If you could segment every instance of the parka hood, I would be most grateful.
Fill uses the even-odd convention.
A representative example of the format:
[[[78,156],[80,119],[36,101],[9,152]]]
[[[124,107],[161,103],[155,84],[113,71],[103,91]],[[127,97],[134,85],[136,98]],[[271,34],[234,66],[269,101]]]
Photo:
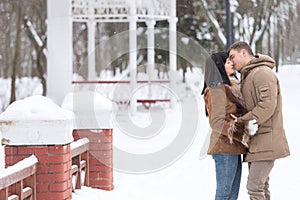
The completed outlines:
[[[241,73],[243,74],[247,74],[251,69],[262,66],[267,66],[272,69],[274,68],[276,63],[274,59],[267,55],[260,54],[256,54],[252,60],[244,67],[241,69]]]

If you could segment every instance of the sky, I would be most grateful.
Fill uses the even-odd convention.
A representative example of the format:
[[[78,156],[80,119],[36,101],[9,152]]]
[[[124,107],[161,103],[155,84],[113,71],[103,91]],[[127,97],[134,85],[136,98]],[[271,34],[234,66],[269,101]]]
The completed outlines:
[[[203,153],[202,148],[207,144],[206,139],[208,128],[208,122],[204,114],[204,106],[202,97],[200,94],[203,79],[198,73],[189,71],[187,77],[188,83],[177,85],[182,90],[185,88],[186,93],[179,97],[180,101],[176,104],[175,108],[170,108],[168,103],[163,103],[153,106],[148,110],[141,105],[138,106],[136,115],[129,117],[131,121],[128,121],[128,111],[124,108],[118,110],[113,117],[113,123],[114,133],[113,137],[114,153],[114,184],[115,188],[111,191],[107,191],[85,187],[80,190],[76,190],[72,195],[72,199],[77,200],[87,199],[92,200],[104,199],[105,200],[118,200],[122,199],[139,200],[146,200],[150,199],[163,200],[168,199],[177,200],[187,199],[191,200],[206,199],[204,200],[214,199],[215,187],[215,178],[214,163],[211,157]],[[270,176],[270,187],[272,200],[293,199],[299,198],[300,174],[299,170],[300,160],[300,140],[298,136],[298,125],[297,127],[299,109],[298,104],[300,97],[299,89],[300,87],[300,66],[285,66],[279,68],[277,75],[280,81],[283,100],[283,109],[284,125],[291,152],[291,156],[276,161]],[[127,152],[132,154],[157,155],[165,160],[173,155],[166,155],[162,150],[173,145],[181,149],[168,164],[161,161],[160,165],[151,167],[151,162],[156,160],[150,156],[149,165],[145,166],[141,166],[139,173],[135,173],[135,169],[125,168],[125,166],[117,161],[123,154],[119,152]],[[140,129],[152,127],[154,122],[160,125],[159,129],[155,129],[157,133],[148,137],[144,137],[136,135],[129,135],[126,131],[134,124]],[[247,175],[248,174],[247,163],[243,163],[243,169],[239,200],[248,199],[246,187]],[[192,122],[193,114],[200,114],[196,119],[197,128],[191,129],[184,127],[185,120],[183,116],[192,116],[188,120]],[[180,141],[176,140],[181,133],[180,129],[188,130],[184,133],[186,138],[190,139],[182,147]],[[157,117],[164,122],[158,123],[153,117]],[[195,111],[191,110],[189,106],[194,106]],[[185,110],[189,110],[188,115],[185,115]],[[195,97],[196,101],[190,101]],[[141,163],[135,163],[137,166]]]

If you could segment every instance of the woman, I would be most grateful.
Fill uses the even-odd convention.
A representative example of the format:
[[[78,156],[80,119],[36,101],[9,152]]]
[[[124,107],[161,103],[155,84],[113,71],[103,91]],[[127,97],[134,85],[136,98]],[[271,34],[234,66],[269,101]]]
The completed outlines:
[[[237,79],[234,73],[233,66],[226,52],[213,53],[206,61],[206,65],[204,81],[204,87],[201,93],[204,95],[206,114],[209,118],[209,121],[212,132],[210,138],[210,142],[208,150],[208,154],[212,156],[215,162],[216,177],[217,185],[215,200],[235,200],[238,198],[242,168],[241,155],[246,153],[247,142],[243,141],[244,135],[248,135],[248,131],[247,124],[241,124],[235,125],[233,120],[230,115],[231,114],[239,116],[246,112],[243,100],[237,84]]]

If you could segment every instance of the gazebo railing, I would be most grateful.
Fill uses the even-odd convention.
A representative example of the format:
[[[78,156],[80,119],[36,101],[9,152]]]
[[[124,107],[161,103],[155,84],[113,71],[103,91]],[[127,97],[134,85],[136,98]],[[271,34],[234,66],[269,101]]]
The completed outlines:
[[[75,20],[83,21],[87,20],[91,17],[97,21],[128,21],[128,17],[130,13],[131,4],[134,4],[136,9],[136,16],[138,17],[138,21],[145,21],[148,17],[158,20],[165,20],[169,18],[171,12],[170,0],[109,0],[72,0],[72,14]]]

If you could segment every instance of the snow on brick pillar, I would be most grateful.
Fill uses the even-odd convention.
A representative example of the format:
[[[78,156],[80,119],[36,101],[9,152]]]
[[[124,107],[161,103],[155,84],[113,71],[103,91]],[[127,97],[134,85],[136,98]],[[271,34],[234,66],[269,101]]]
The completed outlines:
[[[9,145],[5,147],[5,151],[6,157],[5,156],[6,165],[9,166],[13,165],[21,160],[30,156],[33,154],[37,157],[38,161],[36,181],[37,186],[37,190],[36,194],[38,199],[49,200],[68,200],[72,198],[71,168],[70,143],[65,145],[39,145],[11,146]]]
[[[71,199],[72,192],[71,175],[71,163],[70,144],[73,140],[72,132],[74,116],[72,112],[63,109],[58,106],[51,100],[42,96],[32,96],[13,103],[0,115],[0,130],[4,138],[9,141],[5,148],[5,156],[6,166],[10,166],[25,158],[29,157],[33,154],[37,157],[38,161],[37,165],[37,199],[48,200],[67,200]]]
[[[90,170],[89,185],[92,187],[107,190],[111,190],[114,188],[113,183],[113,167],[112,136],[113,130],[111,121],[114,104],[108,99],[104,97],[99,93],[92,91],[78,91],[67,95],[64,100],[62,106],[64,108],[72,111],[75,115],[73,136],[75,140],[85,137],[89,139],[90,143],[89,162]]]
[[[89,173],[90,187],[97,188],[105,190],[111,190],[114,188],[113,183],[113,173],[112,150],[112,129],[106,129],[104,130],[74,130],[73,133],[74,140],[77,140],[81,138],[86,137],[90,140],[89,165],[89,169],[90,169]]]

